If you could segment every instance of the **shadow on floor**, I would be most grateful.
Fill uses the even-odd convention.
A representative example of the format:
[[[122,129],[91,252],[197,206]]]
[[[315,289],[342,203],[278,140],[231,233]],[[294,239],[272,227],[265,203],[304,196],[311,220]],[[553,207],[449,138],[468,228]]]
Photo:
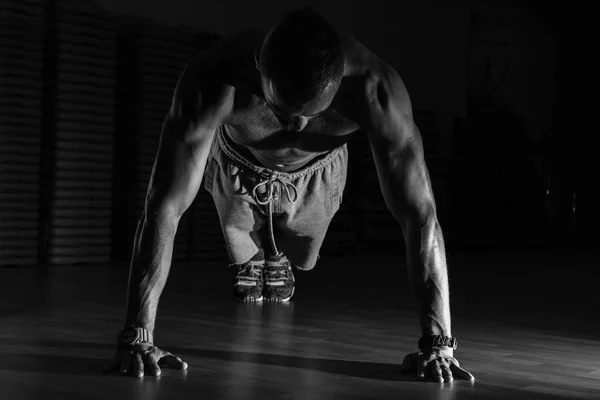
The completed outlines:
[[[233,362],[243,362],[269,366],[304,369],[361,378],[385,381],[417,381],[415,374],[402,374],[399,364],[392,364],[371,362],[299,357],[298,356],[219,350],[184,348],[169,348],[170,351],[183,357],[194,357],[200,359],[209,359]],[[109,363],[109,359],[103,359],[42,354],[27,354],[1,353],[0,369],[15,371],[51,373],[79,375],[98,375],[104,366]],[[105,350],[109,356],[114,348],[109,344],[61,341],[36,341],[31,345],[54,348],[98,350]],[[25,344],[28,342],[15,340],[15,343]]]
[[[224,361],[253,363],[261,365],[305,369],[354,377],[386,381],[416,381],[416,375],[410,374],[403,374],[400,368],[400,364],[391,364],[371,362],[309,358],[295,356],[258,353],[252,353],[233,351],[181,348],[172,348],[171,350],[176,353],[201,358],[210,358]]]

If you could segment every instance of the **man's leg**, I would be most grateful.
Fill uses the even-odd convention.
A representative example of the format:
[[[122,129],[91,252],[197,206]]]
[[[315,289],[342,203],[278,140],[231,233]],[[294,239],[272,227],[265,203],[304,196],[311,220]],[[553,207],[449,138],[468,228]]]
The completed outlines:
[[[322,167],[294,180],[294,184],[298,187],[298,201],[290,205],[287,211],[277,223],[277,240],[282,250],[296,267],[303,270],[313,269],[319,257],[319,252],[330,224],[333,218],[340,207],[347,178],[348,152],[346,145],[336,151]]]
[[[238,270],[233,283],[234,297],[242,301],[261,301],[263,288],[263,272],[265,261],[263,248],[265,220],[256,210],[256,206],[245,188],[244,182],[253,172],[244,170],[231,163],[219,149],[213,146],[212,155],[209,159],[205,175],[205,188],[211,193],[216,207],[230,260]]]
[[[314,267],[329,224],[340,206],[347,176],[348,152],[347,146],[340,147],[300,170],[292,173],[275,172],[258,166],[243,157],[233,149],[224,132],[219,132],[211,151],[214,157],[209,160],[205,181],[206,189],[212,193],[220,219],[230,258],[233,263],[245,268],[248,276],[258,278],[258,258],[262,257],[261,250],[266,253],[266,280],[263,294],[271,300],[288,301],[294,293],[294,280],[291,265],[307,271]],[[275,195],[270,200],[268,194],[272,191]]]
[[[284,183],[276,184],[275,197],[272,207],[273,211],[273,228],[270,234],[270,240],[274,242],[278,254],[267,254],[265,269],[264,298],[273,301],[289,301],[295,290],[295,281],[292,265],[303,270],[310,270],[316,265],[321,247],[331,220],[339,209],[346,181],[348,156],[347,147],[344,146],[333,151],[324,158],[298,172],[279,175]],[[293,195],[288,194],[293,190]]]

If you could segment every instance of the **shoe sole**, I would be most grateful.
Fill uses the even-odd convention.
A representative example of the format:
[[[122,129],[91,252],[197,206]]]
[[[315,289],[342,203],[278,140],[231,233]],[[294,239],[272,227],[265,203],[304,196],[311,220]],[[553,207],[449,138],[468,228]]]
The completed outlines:
[[[247,297],[243,299],[242,299],[235,297],[233,298],[236,300],[241,302],[242,303],[247,303],[262,302],[263,300],[263,296],[261,296],[257,298],[253,297]]]
[[[265,297],[265,301],[274,302],[289,302],[290,300],[293,296],[295,292],[295,286],[294,288],[293,286],[291,295],[289,297],[282,299],[274,297],[268,298],[270,297]]]

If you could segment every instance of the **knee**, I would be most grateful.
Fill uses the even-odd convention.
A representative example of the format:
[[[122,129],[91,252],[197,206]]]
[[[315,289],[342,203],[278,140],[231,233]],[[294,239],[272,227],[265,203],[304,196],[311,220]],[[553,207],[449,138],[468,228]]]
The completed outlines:
[[[321,255],[317,255],[317,259],[312,263],[309,264],[307,263],[300,265],[292,263],[293,266],[298,269],[304,271],[309,271],[313,269],[316,265],[316,262],[319,260],[320,256]]]
[[[315,266],[315,264],[311,265],[301,265],[292,264],[294,267],[300,270],[304,271],[308,271],[312,270]]]

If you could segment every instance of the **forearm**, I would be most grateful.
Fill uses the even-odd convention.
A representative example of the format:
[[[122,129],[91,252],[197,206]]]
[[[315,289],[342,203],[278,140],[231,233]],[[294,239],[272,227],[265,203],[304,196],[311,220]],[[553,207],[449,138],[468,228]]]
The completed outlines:
[[[130,269],[127,299],[126,325],[133,325],[142,327],[153,333],[159,299],[167,280],[170,268],[177,221],[170,212],[161,211],[144,214],[140,220],[136,233],[132,258]]]
[[[424,222],[414,218],[408,220],[405,227],[405,236],[409,277],[413,289],[417,296],[419,303],[419,313],[422,335],[438,335],[451,336],[451,322],[449,298],[449,289],[445,249],[442,231],[436,216],[432,216]]]

